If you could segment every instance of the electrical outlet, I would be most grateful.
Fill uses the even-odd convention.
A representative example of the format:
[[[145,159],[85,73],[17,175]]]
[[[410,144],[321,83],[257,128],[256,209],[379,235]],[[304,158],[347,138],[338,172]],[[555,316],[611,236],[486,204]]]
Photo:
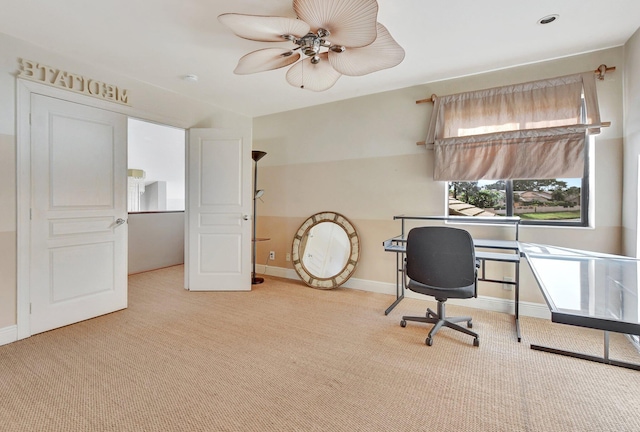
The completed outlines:
[[[291,261],[291,255],[288,251],[286,254],[286,260],[287,262]]]
[[[275,251],[270,251],[269,255],[269,259],[272,260],[276,259],[275,258]]]
[[[502,284],[503,289],[507,291],[512,291],[513,285],[504,283],[505,284]],[[513,278],[511,277],[503,277],[503,281],[508,282],[513,282]]]

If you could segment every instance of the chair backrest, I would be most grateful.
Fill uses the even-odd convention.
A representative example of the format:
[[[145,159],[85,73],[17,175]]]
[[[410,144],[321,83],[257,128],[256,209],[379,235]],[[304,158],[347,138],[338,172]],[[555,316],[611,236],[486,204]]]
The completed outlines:
[[[411,229],[407,237],[406,254],[406,266],[407,276],[411,279],[422,284],[439,288],[457,288],[470,286],[475,283],[476,274],[475,250],[471,235],[465,230],[450,227],[435,226],[431,227],[421,227]]]

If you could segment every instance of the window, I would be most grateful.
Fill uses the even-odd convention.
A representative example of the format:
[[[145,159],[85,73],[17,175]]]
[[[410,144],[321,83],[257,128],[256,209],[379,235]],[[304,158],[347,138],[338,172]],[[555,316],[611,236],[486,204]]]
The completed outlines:
[[[558,224],[574,226],[588,226],[588,187],[584,186],[585,181],[580,178],[563,179],[513,180],[462,182],[449,182],[448,187],[448,216],[478,216],[482,217],[503,216],[517,216],[521,218],[522,223],[537,224]]]
[[[601,127],[593,71],[580,74],[440,97],[435,99],[426,142],[434,144],[434,180],[448,181],[448,214],[470,216],[518,216],[526,223],[548,223],[587,226],[588,220],[589,150],[591,146],[591,135],[599,133]]]

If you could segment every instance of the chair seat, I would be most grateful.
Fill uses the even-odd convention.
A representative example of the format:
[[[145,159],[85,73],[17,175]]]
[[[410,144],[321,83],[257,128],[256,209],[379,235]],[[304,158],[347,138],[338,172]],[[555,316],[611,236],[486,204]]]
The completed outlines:
[[[475,282],[468,286],[452,288],[440,288],[427,285],[410,279],[407,287],[412,291],[422,294],[432,296],[436,298],[459,298],[457,299],[471,298],[475,296]]]

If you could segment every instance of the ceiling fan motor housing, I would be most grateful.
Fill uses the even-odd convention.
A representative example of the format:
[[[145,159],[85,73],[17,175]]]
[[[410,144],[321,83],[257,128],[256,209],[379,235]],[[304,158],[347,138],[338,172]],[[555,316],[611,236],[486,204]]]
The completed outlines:
[[[312,33],[308,33],[308,34],[297,41],[297,43],[301,48],[302,52],[306,55],[311,57],[316,56],[319,52],[322,45],[322,41],[317,35]]]

